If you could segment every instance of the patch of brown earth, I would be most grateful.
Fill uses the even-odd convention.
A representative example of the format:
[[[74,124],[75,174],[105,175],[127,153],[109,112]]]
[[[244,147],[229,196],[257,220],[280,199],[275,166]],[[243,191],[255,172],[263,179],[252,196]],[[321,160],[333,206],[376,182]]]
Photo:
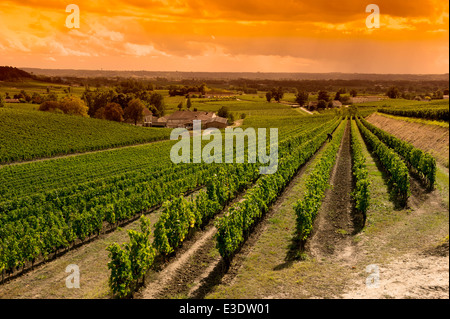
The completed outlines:
[[[306,245],[306,250],[310,252],[318,260],[325,258],[333,257],[346,263],[351,263],[354,256],[354,248],[352,242],[352,236],[355,232],[354,219],[352,212],[352,201],[351,197],[352,187],[352,167],[350,143],[350,123],[348,123],[337,156],[336,162],[331,175],[330,182],[332,188],[327,190],[325,196],[313,227],[314,231],[312,237]]]
[[[445,128],[440,126],[409,122],[395,119],[384,116],[377,113],[372,113],[367,119],[368,122],[397,137],[410,143],[418,148],[428,152],[436,157],[440,163],[448,167],[449,157],[449,128]]]
[[[384,265],[375,265],[376,268],[367,269],[367,276],[373,276],[366,282],[361,280],[359,285],[342,296],[343,298],[354,299],[403,299],[407,298],[418,299],[449,299],[449,259],[425,254],[408,254],[394,261]]]

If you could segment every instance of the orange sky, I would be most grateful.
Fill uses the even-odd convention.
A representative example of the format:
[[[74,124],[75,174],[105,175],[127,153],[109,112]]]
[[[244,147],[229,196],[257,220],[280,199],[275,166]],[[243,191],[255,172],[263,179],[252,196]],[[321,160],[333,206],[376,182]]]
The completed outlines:
[[[117,0],[110,1],[59,0],[3,0],[0,4],[0,64],[21,67],[122,70],[279,72],[347,72],[370,73],[447,73],[449,66],[449,1],[435,0],[400,1],[396,0],[371,0],[367,1],[347,0],[336,1],[318,0]],[[80,29],[68,29],[65,25],[67,4],[76,3],[80,9]],[[377,4],[381,12],[379,29],[367,29],[365,7],[371,3]]]

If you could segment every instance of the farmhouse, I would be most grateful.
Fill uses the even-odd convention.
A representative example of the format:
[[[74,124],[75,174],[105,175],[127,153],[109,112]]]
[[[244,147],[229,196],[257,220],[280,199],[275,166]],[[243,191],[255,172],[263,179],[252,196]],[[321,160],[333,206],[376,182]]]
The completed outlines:
[[[211,128],[209,127],[218,128],[225,128],[228,126],[228,122],[226,118],[216,116],[211,120],[206,122],[204,126],[206,128]]]
[[[342,105],[342,103],[338,100],[333,100],[332,103],[333,103],[333,107],[341,107]]]
[[[154,117],[152,121],[150,125],[150,126],[155,127],[166,127],[167,123],[167,118],[165,117],[161,117],[156,119]]]
[[[4,99],[4,102],[7,103],[20,103],[20,100],[18,99]]]
[[[186,111],[177,111],[164,118],[155,119],[154,116],[151,126],[155,126],[171,128],[183,128],[192,129],[193,125],[193,120],[202,120],[202,125],[206,128],[210,127],[223,128],[228,125],[227,119],[218,116],[213,112]]]
[[[353,103],[357,103],[372,102],[379,101],[385,99],[384,97],[376,96],[360,96],[356,97],[352,97],[351,100]]]
[[[143,122],[143,126],[153,126],[151,125],[152,123],[153,115],[151,111],[147,108],[144,108],[143,114],[144,114]]]

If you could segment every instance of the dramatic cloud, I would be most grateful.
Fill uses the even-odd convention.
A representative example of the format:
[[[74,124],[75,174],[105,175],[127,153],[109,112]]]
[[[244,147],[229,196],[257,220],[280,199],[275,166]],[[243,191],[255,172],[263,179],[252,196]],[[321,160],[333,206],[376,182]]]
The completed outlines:
[[[5,0],[0,3],[0,56],[3,64],[34,67],[171,70],[188,71],[241,71],[328,72],[425,73],[448,73],[448,39],[449,7],[447,1],[425,0],[412,1],[384,0],[375,1],[380,8],[380,29],[370,29],[366,28],[366,2],[355,0],[330,1],[326,0],[150,0],[45,1],[37,0]],[[71,29],[65,27],[66,14],[65,9],[69,3],[76,3],[80,9],[80,29]]]

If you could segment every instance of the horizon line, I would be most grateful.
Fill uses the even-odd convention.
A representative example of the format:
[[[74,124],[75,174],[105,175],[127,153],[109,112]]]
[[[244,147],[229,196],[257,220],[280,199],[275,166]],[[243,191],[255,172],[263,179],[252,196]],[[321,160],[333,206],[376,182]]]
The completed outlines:
[[[127,69],[122,70],[106,69],[85,69],[63,68],[44,68],[23,66],[21,67],[16,67],[19,69],[27,68],[28,69],[51,70],[65,70],[88,71],[123,72],[160,72],[183,73],[242,73],[246,73],[279,74],[351,74],[374,75],[449,75],[449,72],[443,73],[375,73],[353,72],[331,71],[333,72],[282,72],[270,71],[272,72],[264,71],[195,71],[161,70]]]

